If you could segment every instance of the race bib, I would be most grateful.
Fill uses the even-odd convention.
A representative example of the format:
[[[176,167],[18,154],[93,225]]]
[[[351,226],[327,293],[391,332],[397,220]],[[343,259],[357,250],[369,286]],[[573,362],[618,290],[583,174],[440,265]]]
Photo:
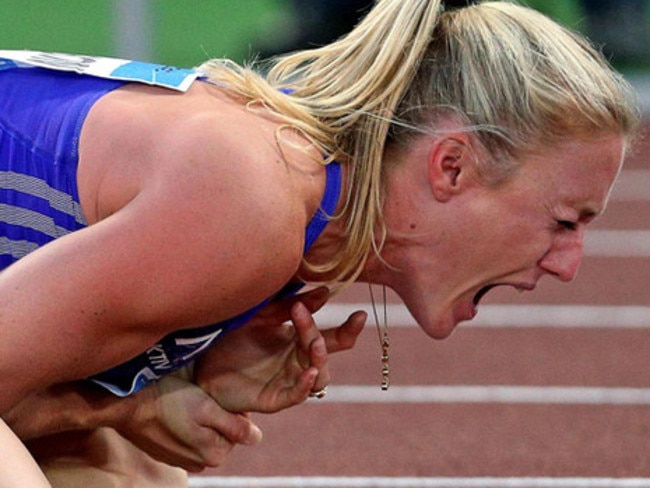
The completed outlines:
[[[71,72],[103,78],[142,83],[155,86],[159,86],[185,92],[195,80],[202,75],[199,71],[143,62],[133,61],[115,58],[44,52],[23,50],[19,51],[7,50],[0,50],[0,70],[19,67],[23,68],[36,67]]]

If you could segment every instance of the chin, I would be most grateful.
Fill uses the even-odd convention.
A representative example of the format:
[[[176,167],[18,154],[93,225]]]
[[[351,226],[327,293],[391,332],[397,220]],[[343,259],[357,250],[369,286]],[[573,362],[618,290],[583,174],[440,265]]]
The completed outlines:
[[[454,311],[453,307],[447,307],[442,304],[424,303],[420,300],[415,300],[412,294],[401,295],[399,291],[395,290],[402,300],[410,314],[423,331],[430,337],[437,340],[445,339],[451,335],[460,321]]]
[[[440,328],[432,329],[434,330],[428,329],[423,329],[428,336],[436,340],[442,340],[447,338],[455,331],[455,326],[450,327]]]
[[[430,337],[437,340],[447,339],[454,331],[459,323],[451,317],[445,317],[443,316],[432,319],[420,319],[414,315],[414,317],[424,332]]]

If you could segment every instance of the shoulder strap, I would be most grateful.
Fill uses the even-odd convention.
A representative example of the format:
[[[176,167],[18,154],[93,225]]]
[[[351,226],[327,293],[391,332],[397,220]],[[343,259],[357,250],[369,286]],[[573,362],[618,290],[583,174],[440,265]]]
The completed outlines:
[[[305,240],[304,253],[306,253],[320,235],[334,213],[340,197],[341,187],[341,170],[340,163],[333,161],[326,166],[327,177],[325,190],[320,207],[307,226]]]

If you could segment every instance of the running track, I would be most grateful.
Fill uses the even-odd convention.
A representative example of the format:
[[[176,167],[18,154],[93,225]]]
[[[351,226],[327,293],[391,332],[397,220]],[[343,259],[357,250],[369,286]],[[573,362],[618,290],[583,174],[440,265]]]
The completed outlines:
[[[237,448],[223,467],[190,478],[192,487],[341,487],[492,487],[650,487],[650,164],[650,141],[646,141],[628,162],[606,214],[597,221],[586,237],[586,255],[578,278],[570,285],[543,279],[537,291],[520,295],[507,289],[490,292],[473,324],[464,324],[447,340],[436,342],[423,335],[397,301],[391,299],[389,314],[391,326],[391,386],[388,392],[380,391],[380,349],[371,316],[355,350],[331,357],[333,381],[326,400],[310,400],[306,404],[275,415],[254,417],[266,434],[261,446]],[[354,287],[318,316],[321,326],[334,326],[357,307],[370,311],[366,287]]]

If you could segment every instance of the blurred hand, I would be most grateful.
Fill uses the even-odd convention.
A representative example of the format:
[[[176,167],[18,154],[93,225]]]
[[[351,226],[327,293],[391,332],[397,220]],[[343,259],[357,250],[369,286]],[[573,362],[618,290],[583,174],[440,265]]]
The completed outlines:
[[[113,426],[120,434],[157,460],[194,472],[200,471],[206,467],[216,467],[222,464],[228,454],[236,444],[253,445],[260,441],[262,436],[261,431],[243,414],[229,413],[221,407],[199,387],[174,376],[167,376],[139,392],[129,399],[137,403],[134,414]]]

